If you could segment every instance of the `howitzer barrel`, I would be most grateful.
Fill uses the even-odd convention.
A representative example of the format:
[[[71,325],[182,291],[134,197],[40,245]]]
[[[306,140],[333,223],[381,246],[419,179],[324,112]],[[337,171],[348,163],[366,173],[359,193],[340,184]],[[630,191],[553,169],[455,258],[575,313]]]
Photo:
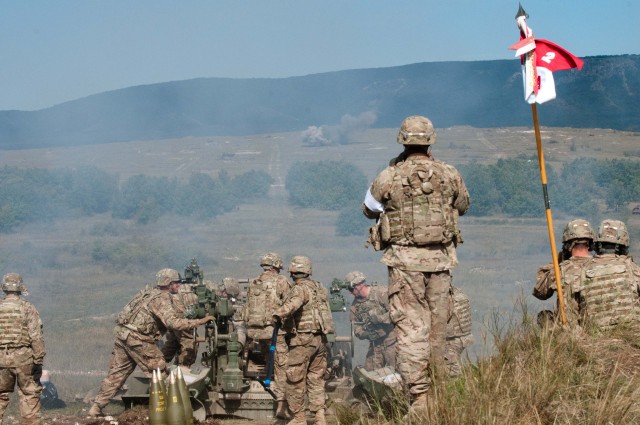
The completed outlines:
[[[336,336],[336,342],[353,342],[353,338],[350,336]]]

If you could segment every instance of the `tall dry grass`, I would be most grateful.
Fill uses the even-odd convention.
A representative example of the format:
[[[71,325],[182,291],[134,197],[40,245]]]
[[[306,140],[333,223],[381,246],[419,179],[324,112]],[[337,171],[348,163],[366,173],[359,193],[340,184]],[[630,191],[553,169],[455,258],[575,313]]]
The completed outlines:
[[[407,402],[397,399],[395,408],[385,412],[375,407],[367,416],[359,415],[352,409],[338,409],[337,422],[344,425],[359,423],[366,424],[402,423],[463,424],[584,424],[600,425],[640,423],[640,387],[636,373],[640,371],[638,357],[637,333],[630,329],[619,329],[611,333],[580,333],[552,324],[542,330],[532,319],[525,304],[521,302],[519,311],[507,320],[497,314],[493,315],[488,326],[490,332],[484,337],[491,340],[495,351],[492,355],[480,357],[477,362],[465,364],[463,375],[454,380],[435,380],[430,396],[431,401],[428,414],[414,416],[410,419],[403,419]]]

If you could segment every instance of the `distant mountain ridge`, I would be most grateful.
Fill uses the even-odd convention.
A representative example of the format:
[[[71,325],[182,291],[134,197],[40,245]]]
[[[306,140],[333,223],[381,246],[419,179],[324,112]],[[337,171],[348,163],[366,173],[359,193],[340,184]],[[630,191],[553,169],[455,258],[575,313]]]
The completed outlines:
[[[261,134],[275,132],[303,131],[311,126],[339,125],[344,116],[356,117],[366,112],[373,112],[377,118],[371,126],[380,128],[397,127],[404,117],[414,114],[428,115],[437,127],[464,125],[479,127],[532,126],[531,109],[524,101],[519,61],[505,60],[462,62],[431,62],[384,68],[351,70],[276,79],[203,78],[130,87],[81,98],[38,111],[0,111],[0,148],[18,148],[63,145],[75,145],[198,136]],[[583,71],[572,70],[554,73],[558,98],[538,108],[541,126],[595,128],[640,131],[640,55],[586,57]]]

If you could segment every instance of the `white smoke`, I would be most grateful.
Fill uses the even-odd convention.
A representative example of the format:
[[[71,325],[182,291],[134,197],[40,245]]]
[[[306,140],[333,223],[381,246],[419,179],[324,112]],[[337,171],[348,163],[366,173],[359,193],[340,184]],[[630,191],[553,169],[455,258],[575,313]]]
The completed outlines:
[[[309,126],[306,130],[302,132],[302,143],[306,146],[325,146],[343,144],[341,145],[352,143],[357,135],[367,129],[377,121],[377,113],[373,111],[366,111],[357,116],[347,114],[342,117],[339,125],[333,126]]]

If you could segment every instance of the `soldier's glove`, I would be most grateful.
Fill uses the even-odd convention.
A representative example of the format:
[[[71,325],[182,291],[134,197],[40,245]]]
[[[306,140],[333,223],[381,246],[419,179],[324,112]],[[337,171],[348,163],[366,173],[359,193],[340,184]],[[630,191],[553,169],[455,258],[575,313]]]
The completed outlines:
[[[43,369],[43,365],[41,364],[33,364],[32,366],[31,373],[35,382],[40,382],[40,377],[41,379]]]
[[[273,316],[272,314],[272,324],[275,325],[280,324],[282,321],[280,317],[278,315],[274,314]]]
[[[381,337],[380,333],[378,329],[368,329],[367,334],[367,338],[372,341],[374,341],[380,338]]]

